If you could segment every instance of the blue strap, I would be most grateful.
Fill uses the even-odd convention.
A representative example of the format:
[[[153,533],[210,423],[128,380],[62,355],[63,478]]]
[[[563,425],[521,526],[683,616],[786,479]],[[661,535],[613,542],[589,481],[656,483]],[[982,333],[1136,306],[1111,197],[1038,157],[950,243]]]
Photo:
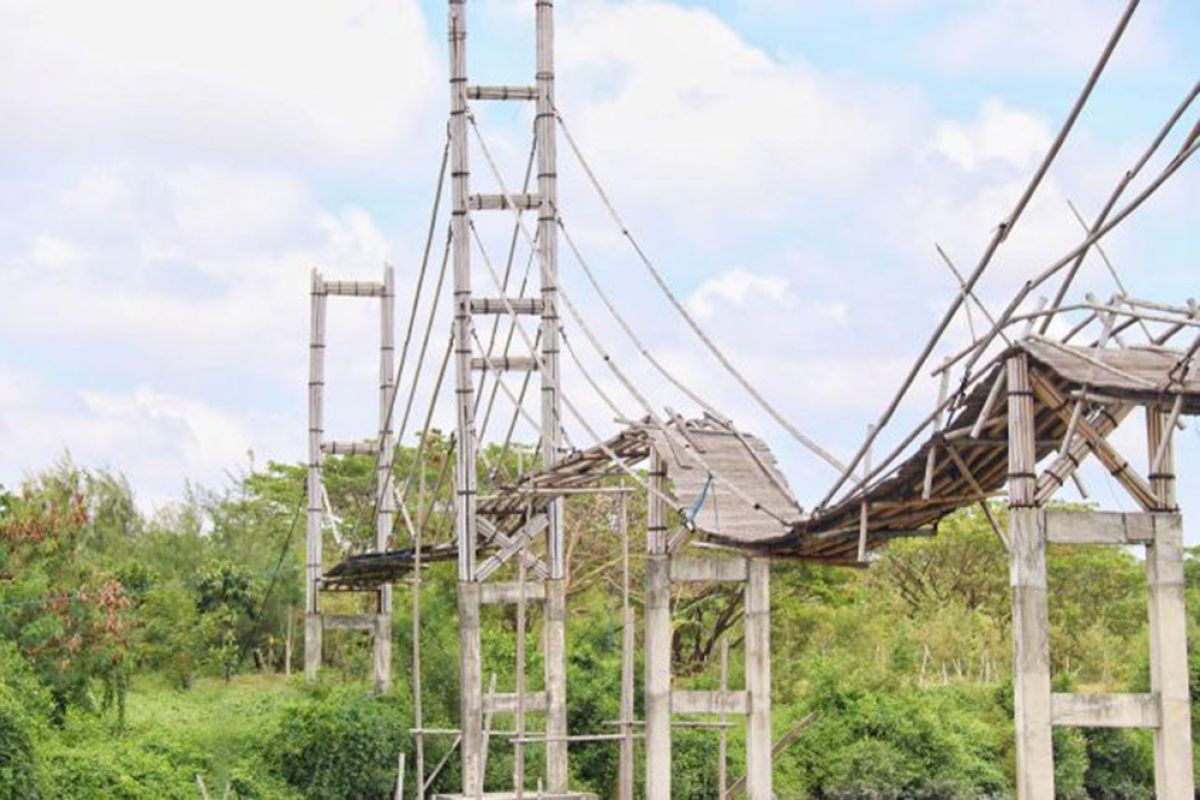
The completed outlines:
[[[701,493],[692,506],[688,515],[688,522],[689,526],[693,525],[695,520],[706,501],[709,490],[713,482],[713,474],[710,472]]]

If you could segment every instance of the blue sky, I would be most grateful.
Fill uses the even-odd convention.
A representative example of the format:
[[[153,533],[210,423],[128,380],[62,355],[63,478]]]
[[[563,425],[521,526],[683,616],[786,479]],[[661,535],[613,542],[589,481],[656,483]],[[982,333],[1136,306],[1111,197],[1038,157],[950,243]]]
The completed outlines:
[[[211,2],[200,6],[133,0],[99,4],[48,0],[0,0],[0,209],[0,482],[10,486],[70,448],[77,461],[124,470],[148,508],[170,501],[188,479],[216,485],[254,459],[299,459],[303,453],[307,274],[315,266],[334,276],[373,277],[386,259],[397,267],[402,290],[414,281],[443,134],[446,109],[444,3],[425,0]],[[897,0],[697,2],[560,1],[558,104],[628,222],[688,305],[789,418],[838,455],[849,455],[953,294],[953,280],[933,254],[938,240],[964,268],[972,264],[1053,136],[1124,4],[1110,0]],[[1065,153],[980,291],[995,310],[1021,280],[1074,245],[1080,236],[1065,199],[1091,212],[1200,74],[1200,8],[1178,1],[1144,2]],[[772,442],[801,500],[812,502],[831,475],[771,424],[709,360],[638,268],[563,148],[563,217],[644,336],[672,369],[705,388],[713,403]],[[1177,303],[1193,293],[1199,183],[1191,164],[1106,245],[1135,294]],[[373,415],[373,312],[338,306],[331,315],[330,427],[339,436],[367,436]],[[480,83],[524,83],[532,66],[531,4],[512,0],[471,0],[470,61]],[[655,402],[692,410],[642,363],[569,262],[563,283]],[[527,150],[528,108],[481,109],[481,127],[514,185]],[[1200,437],[1192,426],[1181,437],[1181,495],[1200,500]],[[569,370],[580,403],[607,433],[611,415]],[[922,379],[899,423],[924,415],[937,387]],[[1079,290],[1113,293],[1098,261],[1089,258]],[[1097,501],[1124,505],[1102,474],[1088,475]],[[1136,424],[1120,435],[1132,456],[1142,454]],[[966,320],[957,321],[949,345],[965,342]],[[475,171],[483,186],[487,170],[476,152]]]

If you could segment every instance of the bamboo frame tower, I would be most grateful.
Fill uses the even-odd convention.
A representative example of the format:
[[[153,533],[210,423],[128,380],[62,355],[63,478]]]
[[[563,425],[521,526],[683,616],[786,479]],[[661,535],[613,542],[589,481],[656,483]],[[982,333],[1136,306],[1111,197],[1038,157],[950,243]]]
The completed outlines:
[[[485,577],[477,558],[481,521],[477,511],[477,432],[475,419],[473,371],[541,371],[541,455],[543,466],[553,466],[561,455],[557,297],[557,194],[556,127],[554,107],[554,9],[552,0],[535,2],[536,74],[533,87],[471,86],[467,77],[467,17],[465,0],[449,0],[451,224],[453,271],[456,413],[455,532],[458,554],[458,599],[460,638],[460,711],[463,796],[476,797],[483,791],[485,709],[503,701],[483,693],[480,612],[482,585]],[[468,137],[469,100],[534,101],[536,105],[535,138],[538,194],[517,199],[523,208],[538,210],[537,258],[539,266],[540,300],[522,307],[526,313],[540,315],[540,355],[492,360],[487,353],[476,353],[472,343],[472,313],[497,314],[513,308],[508,298],[476,298],[471,285],[471,211],[510,210],[510,196],[471,194]],[[537,594],[544,607],[546,758],[546,792],[553,797],[568,793],[567,720],[566,716],[565,569],[563,502],[559,497],[526,524],[526,531],[545,529],[548,572]],[[515,596],[525,603],[527,589],[522,586]]]
[[[323,460],[326,455],[376,453],[375,552],[386,551],[396,511],[392,474],[394,447],[390,409],[393,398],[394,324],[394,272],[390,266],[385,268],[382,281],[329,281],[314,269],[312,275],[309,380],[309,405],[306,540],[307,545],[305,637],[305,674],[310,681],[316,679],[321,664],[324,629],[364,630],[371,632],[373,643],[373,674],[376,691],[385,692],[391,685],[391,585],[386,583],[373,588],[375,611],[367,614],[329,615],[321,611],[323,556],[323,534],[327,502],[323,477]],[[379,435],[361,442],[325,441],[324,434],[325,344],[327,299],[331,296],[378,299],[380,304],[379,387]]]

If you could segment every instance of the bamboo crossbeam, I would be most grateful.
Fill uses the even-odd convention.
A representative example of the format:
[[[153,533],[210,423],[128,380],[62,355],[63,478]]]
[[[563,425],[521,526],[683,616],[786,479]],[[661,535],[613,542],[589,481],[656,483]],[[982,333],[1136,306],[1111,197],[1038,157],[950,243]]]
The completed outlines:
[[[507,309],[504,303],[496,298],[472,298],[469,303],[472,314],[502,315],[507,313]],[[544,306],[540,298],[516,297],[509,299],[509,304],[517,314],[541,316]]]
[[[1198,82],[1185,97],[1160,130],[1147,148],[1131,168],[1119,180],[1092,226],[1087,230],[1094,235],[1103,225],[1114,207],[1125,190],[1159,148],[1168,135],[1200,92],[1200,82]],[[1073,261],[1056,294],[1053,304],[1054,308],[1061,304],[1080,268],[1087,253],[1087,248],[1084,248]],[[1039,333],[1045,334],[1053,318],[1047,317],[1043,323]]]
[[[326,295],[333,296],[374,297],[382,297],[385,293],[384,283],[372,281],[346,280],[331,281],[327,280],[323,282],[323,290]]]
[[[1134,472],[1129,464],[1089,422],[1079,418],[1077,425],[1078,430],[1087,443],[1088,447],[1122,485],[1143,509],[1149,511],[1156,510],[1157,503],[1155,496],[1148,483]],[[1030,370],[1030,377],[1033,392],[1065,422],[1070,422],[1071,414],[1065,408],[1068,401],[1059,393],[1057,389],[1036,370]]]
[[[523,86],[492,86],[472,85],[467,88],[468,100],[492,100],[496,101],[517,100],[529,101],[537,99],[537,87]]]
[[[467,206],[471,210],[507,210],[511,209],[534,210],[541,206],[541,197],[536,194],[520,194],[516,195],[494,194],[474,194],[469,196]]]

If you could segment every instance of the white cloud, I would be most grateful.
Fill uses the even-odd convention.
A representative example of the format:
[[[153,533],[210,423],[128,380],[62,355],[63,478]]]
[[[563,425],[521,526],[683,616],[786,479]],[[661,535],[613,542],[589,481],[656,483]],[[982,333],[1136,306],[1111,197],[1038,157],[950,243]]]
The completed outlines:
[[[911,94],[904,90],[822,73],[802,64],[781,62],[752,46],[711,12],[660,2],[621,4],[587,2],[567,13],[561,36],[560,64],[564,84],[574,87],[563,111],[601,170],[636,208],[706,235],[719,235],[721,226],[777,221],[787,208],[786,199],[828,193],[847,195],[867,183],[883,161],[893,157],[913,119]]]
[[[699,317],[712,317],[718,304],[734,307],[724,310],[745,312],[749,303],[760,300],[776,306],[790,306],[793,302],[787,279],[779,276],[758,275],[741,270],[733,270],[707,280],[690,295],[686,302],[692,312]]]
[[[1000,100],[992,98],[984,101],[975,120],[966,123],[954,120],[943,121],[936,129],[934,147],[937,152],[969,172],[977,170],[993,161],[1024,170],[1032,168],[1051,145],[1052,137],[1045,121],[1021,110],[1008,107]]]
[[[1112,0],[1098,4],[1095,0],[985,0],[970,5],[925,39],[921,49],[926,58],[939,66],[960,70],[1017,73],[1045,73],[1049,70],[1070,71],[1087,70],[1095,63],[1127,3]],[[1170,46],[1159,24],[1159,13],[1151,3],[1141,7],[1129,25],[1113,63],[1118,69],[1164,62],[1170,58]]]
[[[102,3],[0,1],[0,48],[6,67],[0,71],[0,101],[7,113],[0,141],[8,148],[90,149],[104,143],[157,151],[187,147],[244,152],[267,144],[276,152],[303,153],[314,160],[339,155],[384,157],[420,124],[435,90],[435,58],[416,0],[351,0],[337,3],[217,0],[202,4],[124,0]]]

